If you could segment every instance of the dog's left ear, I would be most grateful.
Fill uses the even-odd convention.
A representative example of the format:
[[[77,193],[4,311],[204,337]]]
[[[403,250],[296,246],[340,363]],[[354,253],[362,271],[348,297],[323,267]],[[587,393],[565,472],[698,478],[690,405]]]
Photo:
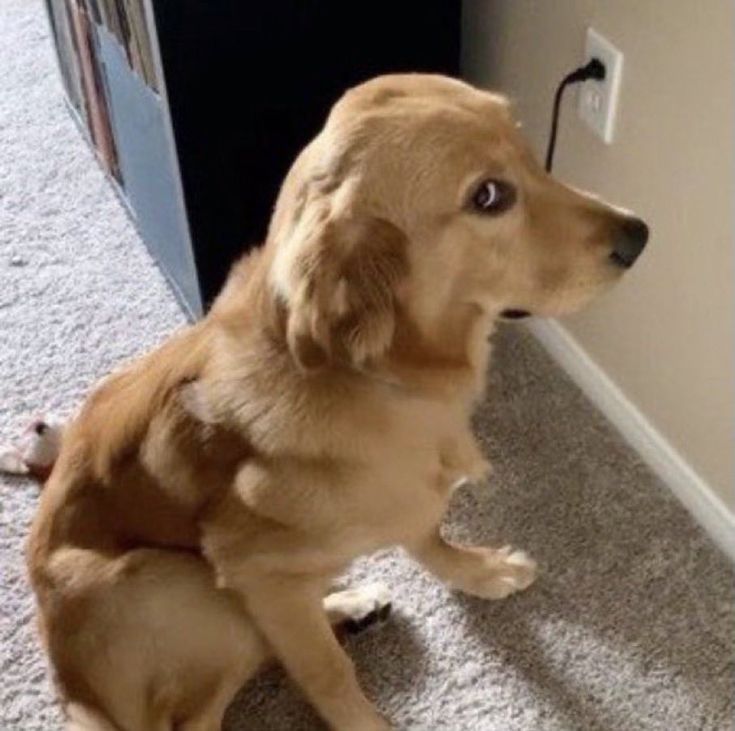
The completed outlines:
[[[335,360],[346,360],[359,368],[375,362],[391,347],[395,328],[398,284],[407,274],[407,239],[400,229],[386,220],[375,217],[325,217],[298,246],[291,271],[291,290],[288,300],[287,340],[292,354],[303,369],[313,369]]]
[[[356,365],[363,365],[378,360],[389,348],[393,340],[396,322],[397,292],[398,285],[408,272],[407,241],[402,231],[386,220],[377,217],[351,222],[354,246],[343,262],[342,273],[343,290],[338,293],[344,313],[337,325],[338,336]]]

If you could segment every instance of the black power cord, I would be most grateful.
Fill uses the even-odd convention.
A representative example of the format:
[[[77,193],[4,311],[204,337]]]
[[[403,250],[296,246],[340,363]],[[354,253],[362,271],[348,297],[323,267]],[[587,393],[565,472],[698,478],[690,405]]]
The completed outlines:
[[[574,70],[565,76],[557,88],[554,99],[551,128],[546,157],[545,168],[547,172],[551,172],[557,136],[559,114],[562,97],[565,88],[569,85],[591,79],[602,80],[605,78],[606,70],[604,65],[598,58],[592,58],[588,63]]]

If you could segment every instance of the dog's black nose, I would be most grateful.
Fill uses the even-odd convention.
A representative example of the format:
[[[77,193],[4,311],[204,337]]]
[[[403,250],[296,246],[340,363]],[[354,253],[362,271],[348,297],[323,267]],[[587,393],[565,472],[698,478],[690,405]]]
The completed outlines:
[[[643,250],[648,240],[649,234],[649,229],[645,222],[639,218],[631,217],[620,224],[613,236],[613,251],[610,255],[610,259],[617,265],[624,268],[628,268],[632,266]]]

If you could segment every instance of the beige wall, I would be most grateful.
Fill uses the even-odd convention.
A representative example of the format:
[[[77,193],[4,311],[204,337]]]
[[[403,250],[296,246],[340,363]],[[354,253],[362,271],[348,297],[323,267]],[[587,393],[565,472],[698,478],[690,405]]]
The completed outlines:
[[[735,510],[734,376],[735,372],[735,277],[733,237],[735,108],[734,3],[724,0],[464,0],[464,74],[470,81],[508,93],[539,156],[545,150],[553,91],[563,73],[581,63],[586,26],[592,25],[625,54],[621,98],[614,142],[607,147],[576,118],[576,91],[567,89],[555,160],[555,173],[569,183],[592,190],[641,214],[651,225],[653,234],[648,250],[619,287],[584,312],[565,321],[566,328],[599,365],[727,504]]]

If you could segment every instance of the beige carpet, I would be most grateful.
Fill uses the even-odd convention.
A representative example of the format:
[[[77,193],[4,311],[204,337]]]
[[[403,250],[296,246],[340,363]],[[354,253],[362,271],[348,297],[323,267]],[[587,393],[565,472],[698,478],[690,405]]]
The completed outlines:
[[[458,494],[446,528],[454,536],[480,543],[512,543],[529,551],[540,561],[541,579],[529,592],[496,604],[451,595],[396,551],[362,562],[352,571],[355,578],[383,579],[395,589],[395,617],[385,626],[350,643],[367,691],[400,729],[438,731],[727,731],[733,729],[735,623],[733,577],[730,566],[672,498],[522,329],[499,334],[489,399],[478,414],[477,429],[497,470],[491,484]],[[47,406],[65,410],[77,403],[88,385],[122,359],[144,350],[183,322],[183,316],[64,109],[40,0],[1,0],[0,7],[0,270],[0,436],[9,437],[33,410]],[[0,480],[0,731],[56,731],[61,722],[33,629],[32,602],[24,577],[21,550],[35,502],[35,489],[20,480]],[[226,731],[298,731],[322,727],[281,673],[273,670],[242,691],[227,716]]]

